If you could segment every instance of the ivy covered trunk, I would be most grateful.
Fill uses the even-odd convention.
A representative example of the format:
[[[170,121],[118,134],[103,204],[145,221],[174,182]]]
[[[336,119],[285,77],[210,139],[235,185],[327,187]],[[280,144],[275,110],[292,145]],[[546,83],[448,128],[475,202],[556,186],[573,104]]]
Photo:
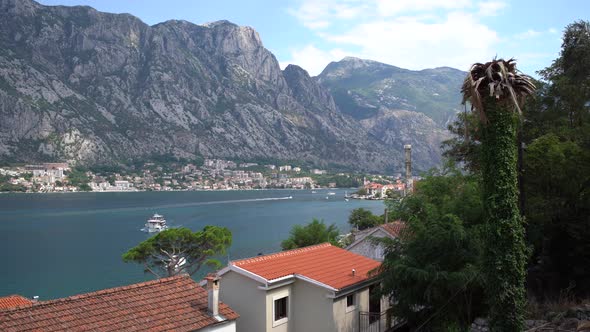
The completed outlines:
[[[487,96],[483,102],[487,122],[482,124],[482,160],[484,212],[488,229],[484,257],[485,286],[490,307],[489,317],[491,330],[505,332],[522,331],[524,322],[523,315],[525,300],[525,290],[524,286],[525,276],[526,251],[523,222],[519,212],[519,195],[517,177],[517,146],[516,142],[517,116],[513,110],[514,105]]]

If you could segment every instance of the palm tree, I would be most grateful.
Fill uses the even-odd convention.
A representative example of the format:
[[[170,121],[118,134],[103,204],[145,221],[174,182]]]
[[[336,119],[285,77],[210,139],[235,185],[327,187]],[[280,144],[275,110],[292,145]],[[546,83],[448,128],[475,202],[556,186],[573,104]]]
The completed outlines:
[[[518,72],[514,60],[495,59],[484,64],[475,63],[466,77],[462,87],[463,103],[469,102],[473,111],[479,115],[481,132],[481,161],[483,184],[484,213],[487,229],[483,268],[487,298],[490,306],[489,318],[491,331],[522,331],[524,321],[523,316],[525,297],[524,283],[525,279],[526,251],[523,223],[519,212],[518,203],[519,194],[517,176],[517,146],[516,137],[521,106],[526,97],[534,93],[535,88],[531,78]]]

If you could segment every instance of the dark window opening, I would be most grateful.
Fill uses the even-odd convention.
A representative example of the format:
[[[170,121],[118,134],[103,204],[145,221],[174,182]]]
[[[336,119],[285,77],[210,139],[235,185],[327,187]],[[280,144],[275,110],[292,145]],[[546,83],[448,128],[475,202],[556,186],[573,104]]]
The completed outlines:
[[[346,299],[347,303],[347,307],[350,307],[355,305],[354,300],[354,294],[350,294],[352,295],[348,295]]]
[[[276,321],[287,317],[288,307],[288,297],[284,297],[274,301],[274,320]]]

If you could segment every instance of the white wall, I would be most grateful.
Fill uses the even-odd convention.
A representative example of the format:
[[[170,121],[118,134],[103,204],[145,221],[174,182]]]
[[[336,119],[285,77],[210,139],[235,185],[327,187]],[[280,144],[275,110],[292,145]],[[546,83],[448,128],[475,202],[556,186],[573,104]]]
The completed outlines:
[[[236,331],[241,332],[266,331],[266,311],[265,309],[266,303],[265,291],[256,288],[261,284],[249,278],[243,276],[233,271],[230,271],[222,276],[220,283],[220,300],[230,306],[236,312],[240,315],[236,323]]]
[[[266,331],[271,332],[283,332],[294,331],[293,329],[294,319],[297,314],[296,310],[293,304],[293,297],[292,284],[266,291]],[[287,316],[288,320],[284,323],[279,325],[274,324],[274,299],[285,297],[283,296],[289,296],[287,307],[288,311]],[[261,292],[265,292],[262,289]]]
[[[374,245],[368,237],[374,237],[379,238],[388,237],[390,235],[379,229],[363,239],[358,243],[351,247],[347,248],[347,250],[364,256],[373,259],[380,261],[383,261],[384,249],[382,245]]]
[[[334,300],[333,309],[333,314],[335,325],[335,331],[342,332],[354,332],[358,331],[358,327],[359,311],[368,311],[369,303],[369,292],[368,287],[363,289],[362,289],[355,292],[355,308],[352,310],[347,310],[346,296],[341,297]]]
[[[293,307],[294,311],[293,318],[293,331],[299,332],[316,331],[334,331],[335,327],[332,310],[333,304],[333,299],[327,297],[329,291],[325,289],[304,281],[298,280],[293,284]]]

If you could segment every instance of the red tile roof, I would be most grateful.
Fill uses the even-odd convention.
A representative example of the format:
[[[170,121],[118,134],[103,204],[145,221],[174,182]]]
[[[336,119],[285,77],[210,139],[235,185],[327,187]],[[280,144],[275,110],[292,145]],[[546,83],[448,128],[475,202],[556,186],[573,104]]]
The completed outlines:
[[[19,295],[12,295],[4,297],[0,297],[0,310],[3,309],[11,308],[16,307],[27,305],[29,305],[33,303],[31,300],[26,298]]]
[[[194,331],[218,323],[207,311],[207,291],[196,283],[186,274],[127,286],[108,289],[55,300],[37,302],[29,306],[0,310],[0,331],[6,332],[19,331],[162,331],[168,330],[181,331]],[[228,320],[234,320],[239,317],[231,308],[220,302],[219,313]]]
[[[269,281],[291,275],[303,276],[338,290],[369,279],[368,272],[378,267],[381,263],[365,257],[334,246],[328,243],[313,246],[235,261],[230,264],[255,274]],[[351,275],[355,268],[355,276]]]
[[[391,235],[395,237],[399,237],[401,232],[406,226],[402,221],[398,220],[393,222],[381,225],[380,227],[385,231]]]

